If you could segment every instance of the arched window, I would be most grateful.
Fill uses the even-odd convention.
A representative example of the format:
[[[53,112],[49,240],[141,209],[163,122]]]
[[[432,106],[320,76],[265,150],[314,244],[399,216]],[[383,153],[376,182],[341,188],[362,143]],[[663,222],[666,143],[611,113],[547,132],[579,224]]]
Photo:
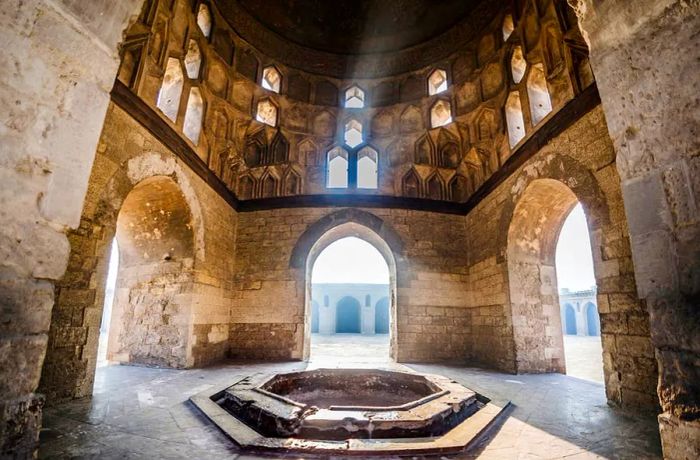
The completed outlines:
[[[370,147],[364,147],[358,152],[357,171],[357,187],[364,189],[376,189],[378,185],[378,155],[376,151]]]
[[[444,100],[437,100],[431,109],[431,124],[432,128],[434,128],[446,125],[452,122],[451,107],[449,102]]]
[[[183,126],[183,134],[197,146],[201,131],[204,105],[200,90],[199,88],[193,86],[190,90]]]
[[[530,71],[527,82],[527,88],[530,105],[531,116],[533,125],[537,124],[549,114],[552,110],[552,106],[545,75],[542,63],[533,65]]]
[[[359,121],[352,119],[345,124],[344,131],[344,138],[345,142],[349,147],[353,148],[359,145],[363,142],[363,129],[362,125]]]
[[[264,99],[258,102],[256,114],[256,120],[273,127],[277,125],[277,106],[268,99]]]
[[[432,72],[428,78],[428,94],[431,95],[437,94],[447,90],[447,75],[445,70],[437,69]]]
[[[177,58],[169,58],[167,62],[166,68],[161,87],[158,95],[157,106],[169,119],[175,122],[177,118],[180,100],[183,88],[183,81],[184,79],[180,62]]]
[[[195,40],[190,40],[188,46],[187,53],[184,60],[186,72],[189,79],[196,79],[199,77],[202,58],[200,48]]]
[[[525,135],[525,130],[521,104],[519,92],[515,91],[509,94],[505,108],[510,147],[513,148]]]
[[[262,87],[268,90],[278,93],[280,92],[281,82],[281,75],[277,69],[273,66],[270,66],[263,69],[262,81],[261,82]]]
[[[511,61],[511,72],[514,84],[520,83],[526,71],[527,67],[527,63],[524,58],[522,49],[520,46],[516,46],[513,50]]]
[[[352,87],[345,91],[345,108],[363,108],[365,103],[365,94],[363,90],[356,86],[352,86]]]
[[[203,35],[208,38],[210,36],[212,24],[212,20],[210,11],[207,5],[203,4],[200,4],[198,9],[197,18],[197,24]]]
[[[328,152],[327,159],[327,188],[348,188],[348,152],[338,146]]]
[[[510,37],[514,30],[514,24],[513,17],[511,14],[507,14],[504,18],[503,25],[502,24],[503,40],[507,41],[509,37]]]

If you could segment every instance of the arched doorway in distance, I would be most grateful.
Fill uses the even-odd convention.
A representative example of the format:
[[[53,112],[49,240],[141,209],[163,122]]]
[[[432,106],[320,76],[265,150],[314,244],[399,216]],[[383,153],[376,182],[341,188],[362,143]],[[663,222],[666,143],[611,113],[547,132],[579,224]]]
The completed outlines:
[[[376,303],[375,308],[375,334],[388,334],[389,332],[390,321],[389,304],[389,297],[383,297]]]
[[[339,300],[336,306],[336,333],[361,333],[361,307],[356,298],[350,296],[346,296]]]
[[[570,335],[577,335],[576,314],[574,309],[571,304],[566,304],[564,310],[564,316],[565,334]]]

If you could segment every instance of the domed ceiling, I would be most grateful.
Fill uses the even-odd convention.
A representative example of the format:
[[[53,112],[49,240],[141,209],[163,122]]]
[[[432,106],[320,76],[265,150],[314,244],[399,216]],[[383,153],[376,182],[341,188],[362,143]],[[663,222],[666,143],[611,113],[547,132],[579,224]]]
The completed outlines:
[[[241,6],[264,26],[288,40],[309,48],[339,54],[352,54],[396,51],[425,42],[441,34],[458,23],[472,11],[478,0],[264,0],[238,0]]]
[[[286,64],[309,72],[342,78],[373,78],[401,73],[434,63],[467,41],[493,18],[494,6],[501,2],[490,0],[220,0],[215,0],[219,10],[238,34],[261,52]]]

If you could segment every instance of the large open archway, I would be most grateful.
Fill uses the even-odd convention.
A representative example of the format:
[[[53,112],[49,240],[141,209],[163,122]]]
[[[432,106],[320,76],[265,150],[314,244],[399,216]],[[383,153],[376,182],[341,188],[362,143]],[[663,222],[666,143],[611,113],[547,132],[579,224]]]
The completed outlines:
[[[342,348],[360,350],[364,347],[378,347],[376,352],[382,354],[388,349],[388,358],[396,359],[396,263],[391,250],[381,237],[365,226],[351,221],[330,229],[318,239],[309,252],[306,269],[306,326],[308,341],[315,340],[319,347],[332,340],[330,336],[354,334],[355,338],[341,340],[350,340]],[[384,297],[391,299],[387,311],[388,325],[380,325],[380,329],[387,329],[388,334],[376,333],[374,298],[379,299]],[[318,321],[319,333],[326,338],[311,338],[309,324],[313,327]],[[320,305],[317,320],[313,315],[313,302]]]
[[[313,262],[311,270],[311,297],[312,301],[311,322],[311,360],[328,359],[342,361],[351,356],[354,361],[363,354],[371,358],[380,357],[389,358],[389,334],[390,314],[387,301],[386,324],[376,322],[376,311],[374,301],[381,298],[388,299],[391,295],[389,266],[381,252],[373,245],[365,240],[356,236],[344,236],[333,241],[322,249]],[[315,304],[323,305],[317,309],[313,308]],[[315,324],[319,325],[318,330],[314,331]]]
[[[397,265],[406,264],[403,255],[403,244],[397,233],[376,216],[370,213],[354,209],[345,209],[325,216],[309,227],[299,239],[292,252],[290,263],[291,267],[303,269],[305,288],[305,320],[303,354],[305,359],[309,359],[312,324],[315,324],[312,317],[313,306],[312,285],[312,273],[315,261],[328,246],[341,239],[351,237],[358,238],[370,244],[380,253],[388,268],[389,282],[388,308],[390,320],[388,328],[389,342],[389,353],[392,360],[397,358],[397,281]],[[316,300],[320,310],[331,303],[329,297]],[[358,300],[361,305],[366,305],[368,300],[364,297]],[[369,305],[373,306],[380,298],[370,299]],[[323,319],[318,326],[323,328]]]
[[[566,216],[577,203],[577,199],[573,192],[561,182],[551,179],[537,179],[529,185],[516,205],[508,232],[508,269],[513,330],[517,363],[519,372],[566,372],[562,331],[562,320],[559,307],[555,260],[557,240]],[[571,308],[569,316],[574,316]]]

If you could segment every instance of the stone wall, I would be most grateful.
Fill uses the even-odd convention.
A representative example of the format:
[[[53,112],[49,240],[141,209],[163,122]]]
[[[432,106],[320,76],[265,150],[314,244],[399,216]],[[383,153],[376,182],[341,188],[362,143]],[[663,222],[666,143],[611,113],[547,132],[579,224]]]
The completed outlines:
[[[467,313],[465,250],[467,244],[463,217],[419,211],[372,209],[366,210],[367,215],[356,210],[325,208],[303,208],[240,213],[239,220],[235,279],[237,288],[231,314],[231,356],[239,358],[284,359],[302,359],[305,352],[306,293],[307,283],[305,268],[289,266],[293,250],[306,230],[321,219],[345,213],[354,216],[348,221],[369,226],[367,219],[379,218],[382,226],[393,229],[402,242],[402,252],[396,255],[397,316],[396,321],[396,358],[400,361],[433,361],[462,358],[470,331]],[[349,220],[337,219],[341,224]]]
[[[92,390],[110,246],[115,234],[120,248],[120,265],[110,331],[108,358],[123,362],[180,367],[198,366],[222,359],[227,349],[233,264],[235,249],[236,213],[221,197],[120,108],[111,104],[99,143],[79,229],[69,233],[71,252],[67,273],[58,283],[56,304],[53,310],[47,357],[42,376],[41,389],[52,403],[65,399],[89,395]]]
[[[53,298],[53,282],[62,276],[68,260],[69,246],[65,230],[79,226],[80,212],[98,137],[108,102],[108,96],[118,65],[117,46],[130,15],[137,12],[140,0],[116,2],[101,0],[91,2],[89,9],[81,2],[66,0],[4,1],[0,16],[0,34],[4,48],[0,58],[4,74],[0,82],[0,143],[1,147],[0,176],[3,185],[0,189],[0,280],[0,457],[32,456],[40,428],[42,399],[34,393],[38,384],[45,351]]]
[[[592,247],[602,331],[604,368],[608,401],[627,407],[655,408],[656,367],[650,343],[648,317],[645,305],[636,295],[628,231],[613,148],[606,131],[603,110],[599,107],[583,117],[528,161],[480,203],[467,215],[468,253],[472,310],[477,316],[472,321],[472,328],[480,331],[468,347],[470,359],[511,372],[538,372],[563,368],[557,293],[552,256],[559,230],[568,212],[578,199],[587,215]],[[522,267],[512,262],[523,260],[514,246],[522,243],[538,257],[539,272],[523,277]],[[517,220],[520,210],[529,208],[530,215]],[[519,222],[515,232],[510,231],[512,222]],[[546,193],[537,193],[538,187],[546,187]],[[532,199],[534,206],[526,206]]]
[[[570,209],[580,200],[587,214],[592,246],[602,333],[606,389],[609,402],[626,407],[650,409],[656,408],[655,387],[657,378],[646,307],[636,294],[628,232],[613,148],[608,136],[602,109],[598,106],[536,154],[463,218],[426,212],[377,209],[365,210],[396,231],[403,243],[402,262],[397,262],[396,357],[399,361],[428,361],[456,359],[512,372],[563,372],[565,368],[554,259],[558,233]],[[236,277],[237,289],[232,311],[231,355],[237,357],[302,359],[305,352],[305,272],[289,265],[290,252],[302,234],[321,219],[333,218],[334,209],[306,208],[241,213],[239,224]],[[535,252],[518,252],[518,248],[537,248]]]
[[[700,51],[697,32],[700,28],[700,1],[643,0],[630,9],[628,2],[616,0],[605,2],[569,1],[577,7],[580,21],[591,50],[591,61],[597,78],[609,129],[617,155],[617,168],[621,177],[638,291],[649,307],[652,337],[660,372],[658,392],[663,412],[660,418],[662,442],[666,458],[697,458],[700,454],[700,336],[697,332],[700,328],[700,195],[700,143],[698,134]]]

